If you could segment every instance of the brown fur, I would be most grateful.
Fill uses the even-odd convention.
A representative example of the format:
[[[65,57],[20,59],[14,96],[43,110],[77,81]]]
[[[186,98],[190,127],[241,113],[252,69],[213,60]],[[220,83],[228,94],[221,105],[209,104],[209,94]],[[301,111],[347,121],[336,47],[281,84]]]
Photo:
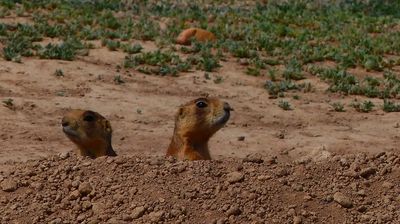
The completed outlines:
[[[178,111],[175,118],[175,126],[173,136],[167,152],[167,156],[172,156],[180,160],[207,160],[211,159],[208,146],[208,141],[213,135],[215,133],[226,124],[230,116],[230,112],[232,109],[228,104],[216,98],[198,98],[200,99],[193,100],[181,106]],[[205,107],[199,107],[199,102],[204,102],[207,106]]]
[[[62,121],[63,131],[70,140],[76,144],[79,150],[79,154],[83,156],[87,156],[92,158],[96,158],[102,156],[116,156],[116,154],[112,147],[111,143],[112,133],[112,129],[109,121],[97,112],[75,109],[70,111],[63,117]]]
[[[176,40],[176,43],[183,45],[189,45],[191,40],[191,38],[193,38],[200,42],[214,41],[216,38],[214,34],[206,30],[198,28],[190,28],[182,31],[178,36]]]

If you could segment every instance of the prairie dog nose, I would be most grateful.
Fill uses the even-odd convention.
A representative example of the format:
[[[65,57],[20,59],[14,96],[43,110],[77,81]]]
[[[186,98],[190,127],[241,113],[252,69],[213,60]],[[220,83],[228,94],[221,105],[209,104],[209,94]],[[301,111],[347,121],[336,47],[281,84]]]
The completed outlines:
[[[224,102],[223,110],[224,108],[224,110],[230,112],[228,111],[233,111],[233,108],[231,107],[230,106],[227,102]]]
[[[62,122],[62,126],[64,127],[69,126],[69,122],[63,119]]]

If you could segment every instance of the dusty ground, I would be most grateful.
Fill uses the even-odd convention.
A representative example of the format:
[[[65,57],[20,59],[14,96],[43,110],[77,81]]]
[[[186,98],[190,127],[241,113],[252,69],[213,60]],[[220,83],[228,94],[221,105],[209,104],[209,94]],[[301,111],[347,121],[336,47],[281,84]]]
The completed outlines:
[[[211,141],[211,152],[215,159],[228,156],[243,157],[247,154],[257,152],[273,155],[288,152],[291,157],[308,156],[318,157],[334,152],[340,153],[359,152],[375,153],[385,151],[396,151],[399,143],[398,113],[385,113],[378,107],[372,113],[361,113],[348,106],[345,113],[334,112],[328,102],[339,101],[348,104],[357,97],[342,97],[326,92],[327,84],[312,76],[308,76],[307,82],[311,82],[315,88],[315,92],[309,93],[296,92],[288,95],[287,99],[295,109],[291,111],[284,111],[277,106],[280,99],[270,99],[267,91],[263,88],[266,78],[247,76],[244,72],[245,68],[232,59],[228,59],[217,72],[211,73],[211,79],[207,80],[201,70],[182,74],[178,77],[163,77],[143,75],[133,70],[118,69],[116,65],[121,65],[125,54],[121,52],[114,52],[101,48],[90,50],[90,55],[74,61],[43,60],[25,57],[22,64],[0,60],[0,96],[2,100],[13,99],[15,106],[14,110],[0,106],[0,125],[3,129],[0,133],[0,163],[8,160],[19,161],[37,158],[71,150],[74,146],[66,139],[61,130],[60,120],[67,108],[80,108],[94,110],[104,115],[111,121],[114,131],[113,143],[119,155],[163,155],[169,142],[173,127],[173,116],[178,106],[182,103],[205,94],[217,96],[229,102],[235,110],[228,124]],[[114,82],[115,75],[120,75],[125,82],[119,86]],[[153,43],[142,43],[146,49],[155,49]],[[62,69],[64,77],[54,76],[56,69]],[[213,80],[219,75],[224,80],[216,85]],[[292,95],[300,95],[300,100],[291,99]],[[378,105],[382,105],[382,100],[371,100]],[[245,141],[238,141],[239,136],[245,136]]]
[[[73,61],[42,60],[33,58],[23,58],[22,65],[0,59],[0,100],[14,99],[14,108],[0,106],[0,175],[0,183],[8,185],[11,178],[18,188],[15,192],[0,192],[2,219],[2,223],[30,223],[23,218],[33,214],[37,223],[49,222],[60,223],[57,217],[68,223],[82,222],[87,223],[132,221],[134,209],[143,206],[145,214],[138,219],[143,223],[160,220],[191,223],[229,222],[244,223],[255,221],[262,221],[282,223],[302,222],[333,223],[396,223],[400,220],[399,209],[400,178],[398,153],[399,135],[398,113],[385,113],[379,108],[369,113],[360,113],[349,107],[344,113],[333,112],[329,103],[338,101],[348,104],[357,97],[344,97],[326,92],[327,84],[312,76],[308,76],[306,80],[314,85],[315,91],[310,93],[295,92],[287,95],[287,99],[295,109],[291,111],[284,111],[278,107],[279,99],[271,99],[263,86],[267,77],[252,77],[245,74],[245,68],[233,59],[228,59],[217,72],[210,73],[212,79],[205,79],[204,72],[196,71],[182,74],[178,77],[164,77],[144,75],[133,70],[117,69],[122,64],[125,54],[98,47],[85,56]],[[211,162],[179,163],[164,161],[154,164],[147,163],[164,154],[172,134],[174,113],[180,104],[204,94],[217,96],[227,101],[235,109],[228,124],[211,139],[210,145],[212,156],[220,161]],[[39,160],[72,150],[75,146],[62,134],[60,121],[65,111],[70,108],[90,109],[101,113],[111,121],[114,130],[113,141],[114,147],[124,162],[118,163],[104,158],[94,161],[71,158]],[[279,156],[278,165],[245,163],[240,160],[250,153],[258,153],[265,157]],[[71,195],[80,183],[89,181],[97,192],[89,197],[71,199]],[[347,195],[354,203],[351,209],[342,208],[330,198],[339,191]],[[243,182],[233,185],[226,183],[227,174],[236,170],[245,176]],[[369,167],[376,169],[371,179],[359,177],[357,172]],[[125,82],[119,85],[114,82],[115,75],[120,75]],[[154,43],[141,43],[147,50],[155,48]],[[94,203],[102,203],[106,207],[93,211]],[[62,69],[64,77],[54,76],[56,69]],[[381,160],[373,157],[381,152],[386,152]],[[214,83],[215,77],[222,77],[222,83]],[[226,212],[236,205],[240,211]],[[186,167],[177,174],[174,167]],[[292,95],[300,95],[300,100],[293,100]],[[372,100],[378,106],[383,100]],[[19,163],[29,159],[37,160],[26,163]],[[246,137],[243,142],[237,139],[242,136]],[[390,172],[383,171],[388,164]],[[347,171],[357,173],[349,176]]]
[[[278,158],[268,156],[252,155],[244,159],[227,159],[210,161],[178,162],[170,158],[158,157],[129,157],[121,156],[114,158],[103,157],[95,160],[78,158],[66,153],[17,165],[11,172],[0,172],[0,203],[1,223],[191,223],[359,223],[400,223],[400,156],[394,153],[381,153],[368,156],[364,154],[348,154],[344,156],[335,156],[321,162],[314,162],[303,160],[287,163]]]

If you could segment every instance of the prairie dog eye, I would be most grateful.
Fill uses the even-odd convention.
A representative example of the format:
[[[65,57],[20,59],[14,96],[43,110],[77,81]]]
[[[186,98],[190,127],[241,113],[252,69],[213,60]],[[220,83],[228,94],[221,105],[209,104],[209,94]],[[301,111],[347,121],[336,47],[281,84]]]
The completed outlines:
[[[92,114],[88,114],[84,116],[83,120],[88,122],[92,122],[96,119],[95,118]]]
[[[202,101],[198,101],[197,103],[196,101],[196,106],[199,108],[204,108],[208,106],[206,102]]]

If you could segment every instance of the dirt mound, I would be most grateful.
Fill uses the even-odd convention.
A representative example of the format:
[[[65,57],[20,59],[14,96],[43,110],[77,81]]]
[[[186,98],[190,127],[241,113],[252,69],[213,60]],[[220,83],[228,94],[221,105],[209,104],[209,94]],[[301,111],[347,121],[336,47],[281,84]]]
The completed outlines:
[[[300,160],[292,162],[285,162],[279,158],[262,156],[255,154],[242,159],[230,159],[207,161],[185,162],[176,161],[171,158],[153,157],[125,157],[90,159],[81,158],[65,153],[51,158],[13,164],[12,172],[0,172],[0,203],[1,223],[163,223],[328,223],[398,223],[400,219],[400,155],[393,153],[382,153],[371,156],[364,154],[334,156],[322,161]]]

